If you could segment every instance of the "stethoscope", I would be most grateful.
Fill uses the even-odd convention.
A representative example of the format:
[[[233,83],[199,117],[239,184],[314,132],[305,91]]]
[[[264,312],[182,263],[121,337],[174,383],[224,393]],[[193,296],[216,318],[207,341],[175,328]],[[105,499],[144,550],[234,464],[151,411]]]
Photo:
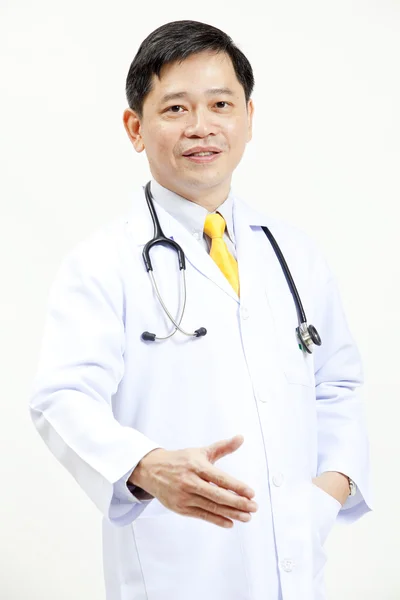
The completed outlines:
[[[207,335],[207,331],[203,326],[191,333],[184,330],[180,325],[184,314],[186,303],[186,281],[185,274],[186,266],[184,253],[180,245],[173,240],[165,236],[160,225],[154,206],[154,200],[150,188],[150,180],[145,187],[145,196],[154,226],[154,237],[145,244],[142,255],[146,269],[150,277],[156,295],[165,313],[175,327],[169,335],[161,337],[147,331],[143,332],[141,338],[145,341],[166,340],[173,336],[178,329],[182,334],[191,337],[201,337]],[[178,254],[179,268],[182,274],[181,283],[183,290],[183,306],[179,317],[176,321],[164,303],[157,286],[154,276],[152,263],[150,257],[150,250],[157,245],[169,246]],[[274,237],[267,226],[261,227],[269,240],[279,261],[294,300],[299,324],[296,330],[300,348],[310,354],[313,352],[313,345],[321,346],[321,339],[315,327],[307,324],[307,320],[299,294],[284,257]]]

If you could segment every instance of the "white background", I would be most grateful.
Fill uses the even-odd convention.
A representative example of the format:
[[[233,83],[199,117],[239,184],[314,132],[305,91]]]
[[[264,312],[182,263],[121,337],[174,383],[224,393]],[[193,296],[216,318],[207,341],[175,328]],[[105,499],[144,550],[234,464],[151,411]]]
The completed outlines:
[[[133,186],[149,177],[145,156],[134,153],[122,125],[125,77],[140,43],[153,29],[168,21],[188,18],[207,22],[227,31],[249,58],[256,77],[254,137],[234,178],[234,189],[251,204],[299,225],[319,242],[338,278],[348,319],[364,360],[366,383],[364,391],[370,433],[376,509],[351,527],[336,526],[328,541],[327,580],[330,600],[391,600],[400,599],[399,540],[399,457],[400,387],[398,382],[400,338],[399,231],[400,47],[400,4],[395,0],[277,1],[235,3],[208,1],[188,4],[143,2],[57,1],[0,0],[1,92],[0,264],[1,394],[0,597],[5,600],[104,600],[99,513],[44,445],[28,417],[28,394],[35,372],[44,321],[48,289],[63,256],[78,241],[128,208]]]

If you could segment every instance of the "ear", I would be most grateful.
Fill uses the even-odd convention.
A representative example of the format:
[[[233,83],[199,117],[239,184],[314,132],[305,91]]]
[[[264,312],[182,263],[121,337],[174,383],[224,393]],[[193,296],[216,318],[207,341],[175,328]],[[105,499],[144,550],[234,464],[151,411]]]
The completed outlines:
[[[247,142],[251,141],[252,137],[252,127],[254,111],[254,105],[252,100],[251,98],[248,102],[247,112],[248,114],[248,135]]]
[[[124,111],[123,116],[123,122],[129,138],[133,145],[135,150],[140,153],[145,149],[144,142],[141,135],[141,125],[140,120],[136,112],[129,108]]]

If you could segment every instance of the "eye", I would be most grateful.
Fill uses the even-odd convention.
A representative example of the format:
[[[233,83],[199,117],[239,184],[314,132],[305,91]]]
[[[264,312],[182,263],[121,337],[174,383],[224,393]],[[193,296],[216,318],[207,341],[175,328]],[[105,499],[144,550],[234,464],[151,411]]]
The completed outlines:
[[[229,106],[228,102],[224,101],[220,101],[215,104],[217,105],[226,105],[224,106],[219,106],[219,108],[226,108],[224,107]]]
[[[175,114],[179,114],[179,111],[172,109],[178,109],[183,108],[183,107],[179,105],[175,105],[170,107],[165,111],[167,112],[171,112]]]

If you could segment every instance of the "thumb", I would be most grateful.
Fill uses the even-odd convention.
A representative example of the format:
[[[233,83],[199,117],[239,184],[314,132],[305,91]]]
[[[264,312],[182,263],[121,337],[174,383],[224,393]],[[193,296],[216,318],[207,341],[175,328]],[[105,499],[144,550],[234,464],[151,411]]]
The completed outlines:
[[[208,460],[212,463],[225,456],[235,451],[243,444],[244,438],[242,435],[237,435],[227,440],[222,440],[205,447],[204,450],[206,454]]]

